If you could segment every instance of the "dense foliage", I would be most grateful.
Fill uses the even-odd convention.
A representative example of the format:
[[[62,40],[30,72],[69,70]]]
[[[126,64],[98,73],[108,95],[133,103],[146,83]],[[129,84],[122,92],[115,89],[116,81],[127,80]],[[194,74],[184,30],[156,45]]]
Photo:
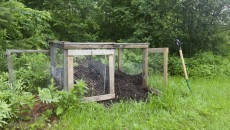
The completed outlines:
[[[229,43],[229,9],[230,4],[228,0],[177,0],[170,1],[163,0],[118,0],[114,1],[108,0],[87,0],[83,1],[77,0],[61,0],[53,2],[46,0],[39,1],[37,0],[20,0],[29,7],[41,10],[47,10],[51,13],[52,19],[50,23],[54,32],[59,40],[80,41],[99,41],[132,42],[150,42],[152,47],[158,47],[167,46],[175,50],[174,43],[175,38],[179,38],[185,43],[184,50],[187,54],[191,56],[197,52],[210,50],[218,54],[221,45]]]

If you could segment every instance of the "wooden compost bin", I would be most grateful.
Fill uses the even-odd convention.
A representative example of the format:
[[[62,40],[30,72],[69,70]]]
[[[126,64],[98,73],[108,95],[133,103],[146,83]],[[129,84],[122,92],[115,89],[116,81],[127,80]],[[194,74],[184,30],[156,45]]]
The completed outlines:
[[[76,42],[56,41],[52,41],[48,43],[50,44],[51,69],[52,73],[56,68],[56,49],[58,48],[62,50],[63,50],[63,67],[64,79],[62,84],[63,84],[64,89],[68,91],[69,90],[73,87],[74,82],[73,71],[73,55],[90,55],[90,53],[101,55],[109,55],[109,86],[109,94],[96,96],[89,97],[85,97],[85,100],[92,101],[98,101],[111,99],[115,98],[114,84],[114,80],[115,58],[115,54],[110,51],[105,51],[109,49],[111,50],[116,49],[118,49],[118,70],[122,70],[122,49],[133,48],[139,48],[143,50],[143,71],[142,78],[143,80],[142,87],[147,87],[148,77],[148,51],[149,43],[120,43],[106,42],[102,43],[92,42],[87,43],[81,42]],[[95,50],[97,49],[102,49],[100,52]],[[52,75],[53,77],[53,72]]]

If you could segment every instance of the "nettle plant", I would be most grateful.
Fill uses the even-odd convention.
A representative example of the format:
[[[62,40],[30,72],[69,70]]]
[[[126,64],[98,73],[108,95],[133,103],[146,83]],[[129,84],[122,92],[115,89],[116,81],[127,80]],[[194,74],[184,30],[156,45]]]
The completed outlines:
[[[85,81],[81,80],[77,80],[74,82],[76,82],[73,87],[70,91],[61,91],[57,90],[57,89],[54,85],[54,81],[52,78],[51,83],[48,88],[42,88],[44,89],[38,88],[39,95],[39,99],[44,103],[50,104],[54,104],[55,108],[55,113],[58,117],[59,116],[65,112],[68,109],[73,106],[78,105],[81,101],[82,98],[87,91],[87,89],[88,89],[86,84]]]

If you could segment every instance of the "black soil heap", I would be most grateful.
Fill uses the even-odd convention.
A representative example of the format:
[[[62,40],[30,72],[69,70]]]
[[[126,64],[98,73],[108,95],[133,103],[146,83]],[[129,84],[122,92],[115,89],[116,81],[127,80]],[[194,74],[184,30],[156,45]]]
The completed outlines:
[[[123,72],[115,71],[115,90],[116,98],[115,100],[123,99],[124,100],[134,99],[135,100],[146,100],[147,98],[148,90],[142,88],[142,76],[141,74],[137,75],[130,75]],[[75,79],[84,79],[87,84],[88,89],[89,89],[87,94],[84,96],[101,95],[108,93],[108,78],[106,81],[106,87],[104,90],[104,81],[103,76],[97,73],[97,72],[90,69],[81,65],[78,66],[74,68],[74,73]],[[106,77],[108,77],[108,72],[107,75]]]

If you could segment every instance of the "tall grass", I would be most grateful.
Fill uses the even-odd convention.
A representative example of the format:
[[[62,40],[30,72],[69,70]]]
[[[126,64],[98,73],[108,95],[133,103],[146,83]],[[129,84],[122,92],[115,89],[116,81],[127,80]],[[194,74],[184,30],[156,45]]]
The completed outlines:
[[[75,106],[69,110],[53,128],[56,129],[106,129],[106,130],[110,129],[114,130],[119,129],[185,129],[220,129],[222,130],[230,128],[230,81],[228,81],[228,77],[220,77],[209,79],[200,78],[198,79],[191,79],[191,84],[193,93],[190,93],[183,78],[175,77],[170,77],[169,87],[166,89],[161,85],[159,89],[164,93],[158,97],[151,95],[150,94],[148,102],[126,101],[119,103],[115,103],[110,107],[105,107],[101,104],[97,103],[85,103],[76,108]]]

